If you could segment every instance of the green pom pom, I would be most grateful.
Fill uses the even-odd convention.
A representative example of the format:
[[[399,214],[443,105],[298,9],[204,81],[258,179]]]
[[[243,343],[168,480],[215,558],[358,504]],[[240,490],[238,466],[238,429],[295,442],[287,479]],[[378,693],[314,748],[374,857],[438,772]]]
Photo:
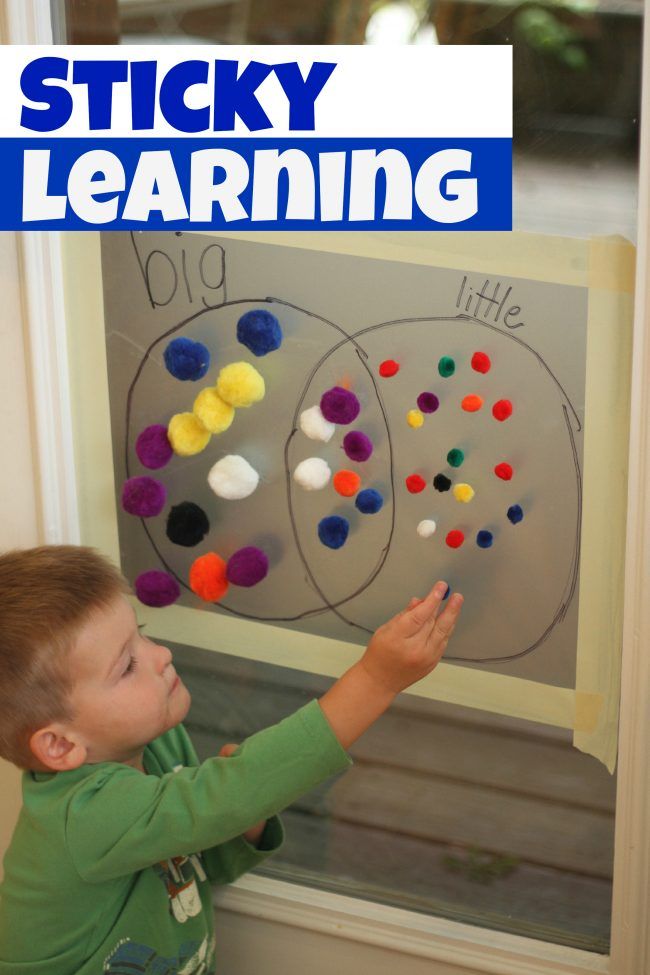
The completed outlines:
[[[440,375],[445,378],[452,376],[455,372],[456,367],[454,359],[448,356],[444,356],[439,360],[438,369]]]
[[[457,468],[461,466],[464,460],[464,453],[461,449],[457,448],[453,448],[448,452],[447,457],[447,461],[450,466]]]

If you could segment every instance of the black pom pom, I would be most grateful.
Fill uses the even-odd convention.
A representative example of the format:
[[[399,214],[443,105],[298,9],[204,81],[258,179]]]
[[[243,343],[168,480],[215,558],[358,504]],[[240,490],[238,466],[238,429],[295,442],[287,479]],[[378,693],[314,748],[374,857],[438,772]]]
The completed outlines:
[[[167,520],[166,532],[169,539],[176,544],[188,547],[196,546],[203,539],[210,529],[209,521],[203,509],[193,502],[186,501],[172,507]]]

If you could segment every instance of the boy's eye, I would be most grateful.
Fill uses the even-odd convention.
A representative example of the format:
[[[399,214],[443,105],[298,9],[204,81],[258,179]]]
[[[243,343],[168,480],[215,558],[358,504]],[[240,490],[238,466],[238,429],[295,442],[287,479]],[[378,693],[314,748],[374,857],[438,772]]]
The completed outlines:
[[[123,676],[127,675],[131,673],[135,670],[136,666],[136,657],[130,656],[128,664],[123,673]]]

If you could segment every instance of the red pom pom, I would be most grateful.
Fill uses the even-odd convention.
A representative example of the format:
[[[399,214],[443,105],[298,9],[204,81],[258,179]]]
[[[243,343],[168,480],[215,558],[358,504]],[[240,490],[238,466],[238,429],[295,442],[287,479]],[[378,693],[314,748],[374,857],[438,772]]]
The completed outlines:
[[[506,398],[495,403],[492,409],[493,416],[499,421],[503,421],[510,417],[513,411],[512,403]]]
[[[383,378],[388,378],[396,375],[400,368],[399,364],[395,361],[390,359],[382,362],[379,367],[379,373]]]
[[[463,410],[469,412],[477,412],[483,407],[483,399],[477,395],[471,394],[463,398],[461,405]]]
[[[446,543],[449,547],[454,548],[459,548],[463,544],[464,540],[464,535],[462,531],[458,530],[452,530],[447,534],[446,539]]]
[[[191,567],[189,580],[192,591],[202,599],[209,602],[216,602],[224,596],[229,585],[226,574],[227,567],[226,562],[215,553],[211,552],[196,559]]]
[[[426,482],[419,474],[412,474],[407,477],[405,481],[407,489],[410,493],[420,493],[426,486]]]
[[[510,481],[513,475],[513,471],[512,466],[505,462],[503,462],[496,465],[494,469],[496,476],[505,481]]]
[[[353,497],[358,491],[361,484],[361,478],[357,473],[349,470],[340,470],[333,476],[333,485],[336,491],[341,495],[345,497]]]
[[[487,354],[481,351],[474,353],[471,362],[472,368],[477,372],[485,374],[491,369],[491,360]]]

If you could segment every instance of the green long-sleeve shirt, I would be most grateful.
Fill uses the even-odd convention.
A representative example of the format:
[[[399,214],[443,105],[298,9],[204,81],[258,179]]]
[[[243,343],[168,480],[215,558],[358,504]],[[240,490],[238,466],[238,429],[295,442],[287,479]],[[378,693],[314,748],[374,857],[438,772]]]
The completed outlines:
[[[276,814],[303,793],[351,764],[315,700],[284,720],[248,738],[231,758],[210,758],[201,764],[182,725],[153,741],[144,751],[145,775],[130,766],[109,761],[61,773],[24,773],[23,806],[4,864],[5,876],[0,892],[0,975],[203,975],[214,970],[214,943],[210,883],[228,883],[261,862],[282,843],[282,828]],[[268,821],[258,848],[251,846],[240,834],[264,818]]]

